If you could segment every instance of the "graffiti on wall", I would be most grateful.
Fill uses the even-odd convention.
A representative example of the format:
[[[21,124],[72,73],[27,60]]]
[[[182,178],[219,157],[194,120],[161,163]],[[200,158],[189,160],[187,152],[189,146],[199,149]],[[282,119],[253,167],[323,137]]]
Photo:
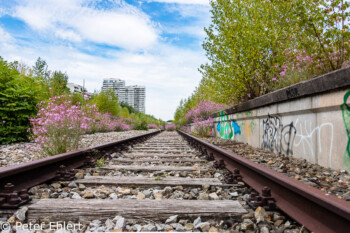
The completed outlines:
[[[232,122],[226,114],[226,117],[222,111],[220,118],[220,122],[218,122],[217,127],[217,131],[223,139],[234,139],[234,135],[241,134],[241,131],[239,126],[236,121],[232,120]]]
[[[311,162],[317,162],[316,155],[319,155],[323,153],[327,153],[328,161],[330,167],[332,163],[332,158],[333,138],[334,134],[333,129],[333,123],[323,123],[319,125],[313,126],[315,121],[309,120],[305,120],[303,121],[298,118],[295,125],[298,131],[296,135],[296,138],[294,143],[294,147],[300,147],[302,150],[304,155],[308,155],[311,156]],[[321,138],[322,132],[328,136],[326,139]],[[328,144],[329,142],[329,149],[325,150],[324,148],[328,148]],[[323,144],[321,140],[326,140]]]
[[[346,167],[346,168],[350,169],[350,107],[348,101],[348,100],[350,96],[350,91],[348,91],[344,96],[344,102],[341,106],[343,120],[347,135],[347,141],[348,139],[346,150],[344,154],[344,163]]]
[[[232,121],[232,126],[234,130],[234,134],[237,135],[237,134],[241,135],[241,132],[240,127],[237,123],[236,121]]]
[[[296,133],[296,129],[292,121],[290,124],[283,126],[279,117],[277,116],[272,116],[268,115],[267,119],[263,120],[262,124],[263,124],[262,148],[269,150],[276,153],[282,153],[288,155],[293,153],[292,149]]]
[[[226,139],[233,139],[234,133],[232,126],[229,120],[227,114],[225,117],[224,113],[221,113],[220,122],[220,130],[217,131],[220,133],[221,138]]]

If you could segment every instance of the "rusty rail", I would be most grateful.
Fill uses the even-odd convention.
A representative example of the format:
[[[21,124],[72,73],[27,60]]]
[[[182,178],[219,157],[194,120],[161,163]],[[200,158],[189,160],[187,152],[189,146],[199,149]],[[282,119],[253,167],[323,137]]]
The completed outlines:
[[[61,154],[33,161],[0,169],[0,208],[17,208],[21,205],[27,203],[30,199],[27,190],[32,187],[52,179],[63,180],[73,180],[75,175],[72,169],[78,168],[85,165],[92,166],[94,165],[94,160],[98,158],[109,156],[111,153],[124,150],[136,143],[144,141],[162,131],[157,131],[145,134],[108,143],[88,148]]]
[[[215,159],[215,166],[225,168],[231,172],[227,177],[229,181],[242,180],[247,184],[257,191],[261,190],[260,195],[255,194],[250,203],[254,206],[255,204],[264,206],[266,208],[272,208],[276,206],[281,210],[313,232],[322,233],[330,233],[349,232],[350,226],[350,203],[327,194],[324,192],[258,164],[242,157],[232,152],[227,151],[221,148],[181,131],[177,132],[186,139],[189,143],[200,151],[206,154],[208,159]]]

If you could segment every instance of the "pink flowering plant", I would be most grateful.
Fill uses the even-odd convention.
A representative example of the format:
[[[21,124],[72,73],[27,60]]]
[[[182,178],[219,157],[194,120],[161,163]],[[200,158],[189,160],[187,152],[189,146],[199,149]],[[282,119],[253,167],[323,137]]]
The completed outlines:
[[[211,134],[211,131],[213,127],[214,123],[213,118],[209,117],[208,119],[204,120],[201,118],[195,118],[194,121],[194,126],[193,124],[194,130],[193,134],[203,137],[213,136]]]
[[[99,132],[103,132],[122,131],[126,131],[131,129],[132,127],[120,119],[118,119],[114,116],[108,113],[103,114],[96,112],[93,117],[94,121],[92,129],[92,132],[88,132],[90,133]]]
[[[169,124],[165,125],[165,130],[170,131],[175,131],[176,129],[176,125],[174,124]]]
[[[196,107],[191,109],[187,112],[185,116],[186,118],[189,122],[193,122],[196,118],[200,119],[204,119],[207,118],[212,114],[218,111],[219,111],[229,107],[228,106],[223,104],[219,104],[209,101],[201,101]]]
[[[151,124],[153,123],[149,124],[148,125],[148,129],[159,129],[159,126],[155,124]]]
[[[30,120],[32,127],[32,132],[33,136],[31,138],[39,145],[32,149],[40,149],[47,155],[53,155],[69,151],[78,149],[79,140],[82,135],[90,130],[94,121],[90,116],[94,114],[95,108],[94,106],[83,107],[79,105],[73,105],[70,96],[59,96],[50,98],[47,102],[42,101],[38,105],[38,112],[36,118],[31,118]]]

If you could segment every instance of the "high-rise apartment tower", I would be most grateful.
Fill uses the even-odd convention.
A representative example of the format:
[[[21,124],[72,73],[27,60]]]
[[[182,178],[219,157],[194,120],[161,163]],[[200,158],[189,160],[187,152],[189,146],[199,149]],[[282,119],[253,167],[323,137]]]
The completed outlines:
[[[128,104],[134,108],[136,110],[140,112],[145,113],[145,87],[136,85],[132,86],[125,86],[125,81],[120,79],[108,78],[110,79],[104,79],[103,82],[102,90],[105,90],[110,89],[114,90],[118,98],[119,102],[124,102]]]

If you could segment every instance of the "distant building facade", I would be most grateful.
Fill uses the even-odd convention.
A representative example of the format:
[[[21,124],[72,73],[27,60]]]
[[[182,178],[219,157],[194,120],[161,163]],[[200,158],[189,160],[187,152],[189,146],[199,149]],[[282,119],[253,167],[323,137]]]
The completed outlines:
[[[67,87],[69,88],[71,93],[81,93],[84,97],[86,99],[90,99],[90,98],[92,94],[89,92],[87,92],[87,89],[80,85],[73,83],[67,83]]]
[[[104,79],[103,82],[102,91],[109,89],[113,89],[115,93],[118,98],[119,102],[124,102],[130,105],[131,106],[136,110],[140,112],[145,113],[145,87],[136,85],[130,86],[125,86],[125,81],[120,79],[108,78],[110,79]]]

